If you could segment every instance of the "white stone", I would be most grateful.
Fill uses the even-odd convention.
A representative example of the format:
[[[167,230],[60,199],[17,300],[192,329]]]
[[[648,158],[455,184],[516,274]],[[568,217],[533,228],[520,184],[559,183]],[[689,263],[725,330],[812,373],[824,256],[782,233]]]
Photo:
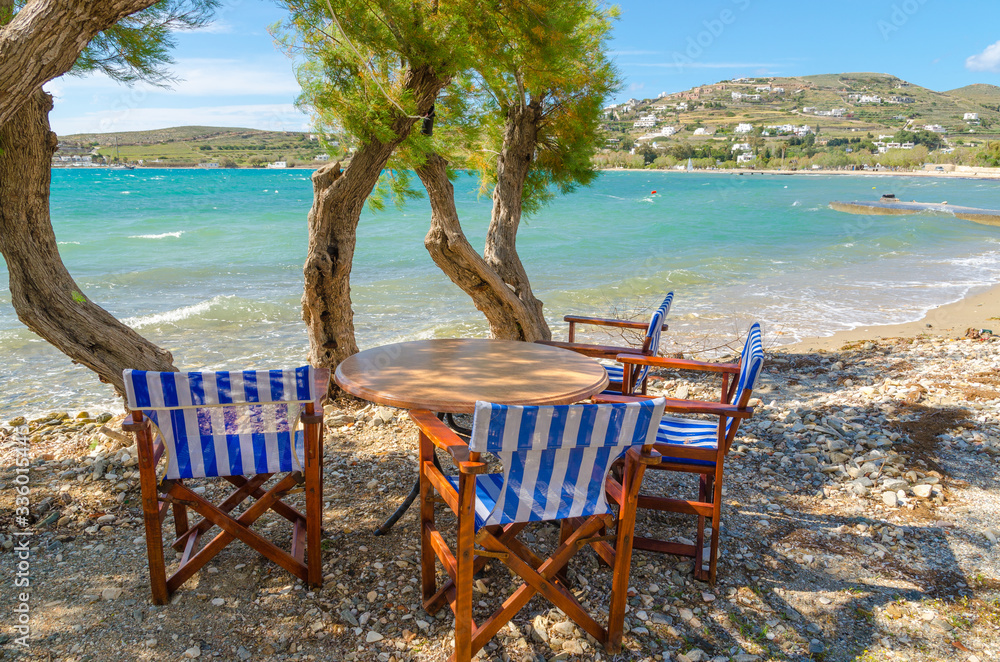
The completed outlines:
[[[898,502],[898,498],[896,493],[891,491],[886,491],[882,493],[882,499],[885,504],[890,507],[896,507]]]
[[[932,490],[932,486],[928,484],[922,484],[913,486],[912,490],[915,496],[922,498],[927,498],[931,496]]]
[[[121,588],[108,588],[101,591],[101,599],[109,601],[118,599],[122,595],[123,591]]]
[[[380,641],[384,639],[383,635],[373,630],[369,630],[366,635],[366,643],[372,643]]]
[[[201,653],[200,647],[194,646],[184,651],[183,657],[190,659],[196,658],[200,657]]]
[[[212,606],[220,607],[224,605],[226,601],[222,598],[214,598],[211,602]]]

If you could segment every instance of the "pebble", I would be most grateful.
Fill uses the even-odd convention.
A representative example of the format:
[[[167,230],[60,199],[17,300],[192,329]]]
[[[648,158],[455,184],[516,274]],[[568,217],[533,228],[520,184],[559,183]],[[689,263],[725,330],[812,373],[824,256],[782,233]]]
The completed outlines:
[[[372,643],[380,641],[384,639],[383,635],[373,630],[369,630],[366,635],[365,639],[366,643]]]
[[[212,606],[220,607],[224,605],[226,601],[222,598],[214,598],[211,602]]]
[[[187,649],[183,652],[183,657],[190,659],[197,658],[201,656],[201,650],[199,646],[194,646]]]
[[[915,485],[912,489],[914,495],[921,498],[927,498],[931,496],[932,490],[932,486],[928,484],[923,484],[919,485]]]
[[[122,595],[123,591],[121,588],[107,588],[102,590],[101,595],[101,599],[107,601],[116,600]]]

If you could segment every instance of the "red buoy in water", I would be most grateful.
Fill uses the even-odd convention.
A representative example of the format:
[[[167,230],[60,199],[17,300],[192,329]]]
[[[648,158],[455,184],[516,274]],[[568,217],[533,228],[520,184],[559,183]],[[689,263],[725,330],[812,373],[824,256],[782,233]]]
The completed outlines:
[[[657,192],[658,191],[655,190],[651,191],[651,194],[656,194]]]

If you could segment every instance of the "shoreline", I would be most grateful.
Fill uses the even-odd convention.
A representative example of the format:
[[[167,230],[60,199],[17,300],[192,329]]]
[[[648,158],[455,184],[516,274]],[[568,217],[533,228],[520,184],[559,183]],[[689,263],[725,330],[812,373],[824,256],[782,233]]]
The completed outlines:
[[[837,176],[878,177],[920,177],[1000,181],[1000,172],[958,172],[921,170],[907,171],[877,171],[817,170],[765,170],[743,169],[694,169],[691,174],[752,176],[757,175],[784,176]],[[284,168],[259,168],[247,167],[225,168],[206,168],[195,166],[137,167],[129,171],[156,170],[203,170],[207,171],[236,170],[280,171],[287,170],[315,170],[327,164],[317,165],[302,165]],[[688,174],[687,170],[632,168],[596,168],[600,172],[630,172]],[[108,166],[54,166],[52,170],[90,170],[94,169],[107,170],[125,170]],[[983,170],[998,170],[989,168]]]
[[[912,171],[857,171],[835,170],[764,170],[742,169],[694,169],[690,174],[768,176],[831,176],[884,177],[924,177],[954,179],[989,180],[1000,181],[1000,173],[988,172],[958,172],[918,170]],[[598,168],[602,172],[631,172],[688,174],[687,170],[664,169],[627,168]]]
[[[976,330],[989,329],[1000,335],[1000,284],[995,284],[984,290],[978,289],[959,300],[930,309],[920,320],[894,324],[859,326],[852,329],[839,331],[829,336],[806,338],[796,342],[774,348],[786,353],[804,353],[816,351],[835,351],[850,343],[898,337],[945,337],[949,338],[964,337],[968,329],[972,328]]]

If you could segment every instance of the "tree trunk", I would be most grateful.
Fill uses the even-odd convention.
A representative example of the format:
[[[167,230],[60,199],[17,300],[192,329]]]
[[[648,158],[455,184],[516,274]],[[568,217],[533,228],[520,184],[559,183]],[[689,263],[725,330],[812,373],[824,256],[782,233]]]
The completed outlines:
[[[84,2],[77,0],[32,0],[26,4],[8,24],[0,28],[0,125],[6,123],[19,108],[45,83],[69,71],[83,50],[93,37],[125,17],[154,5],[159,0],[107,0]],[[5,20],[0,15],[0,25]]]
[[[372,139],[363,143],[346,170],[341,170],[340,162],[324,166],[316,171],[312,177],[314,188],[314,202],[308,216],[309,241],[304,270],[305,282],[302,304],[310,342],[309,361],[312,366],[335,369],[339,362],[358,351],[355,337],[350,289],[350,277],[356,240],[356,231],[364,204],[396,147],[406,139],[416,120],[399,111],[392,124],[394,138],[386,142]],[[408,71],[404,81],[404,88],[410,90],[417,101],[417,115],[427,115],[436,96],[448,81],[440,78],[428,67],[424,66]]]
[[[529,313],[515,335],[497,337],[530,341],[551,339],[551,332],[543,316],[543,303],[534,296],[525,270],[516,251],[516,236],[522,213],[522,192],[537,144],[538,126],[542,116],[541,101],[534,98],[528,105],[510,108],[505,126],[503,146],[498,158],[497,183],[493,193],[493,208],[483,256],[486,262],[512,290]]]
[[[437,154],[431,154],[417,172],[428,194],[432,210],[430,229],[425,238],[425,245],[433,260],[452,281],[471,297],[475,305],[487,317],[493,338],[528,340],[524,330],[535,328],[536,322],[534,314],[486,261],[476,251],[464,235],[455,205],[453,187],[447,176],[447,162]]]
[[[52,107],[52,96],[39,90],[6,122],[0,126],[0,144],[4,151],[0,158],[0,249],[7,263],[13,307],[23,323],[72,359],[95,371],[102,381],[113,384],[119,393],[124,393],[123,370],[127,368],[164,371],[174,370],[171,354],[146,340],[86,297],[74,281],[61,260],[49,214],[51,159],[57,148],[57,137],[49,128],[48,114]]]

